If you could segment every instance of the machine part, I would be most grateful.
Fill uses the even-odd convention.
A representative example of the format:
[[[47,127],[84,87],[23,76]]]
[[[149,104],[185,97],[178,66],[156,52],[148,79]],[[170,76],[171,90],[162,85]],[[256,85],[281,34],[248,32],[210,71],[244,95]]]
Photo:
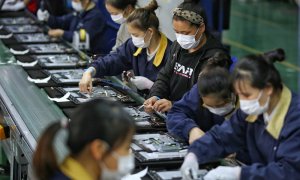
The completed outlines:
[[[90,39],[89,35],[85,29],[79,29],[79,31],[75,31],[73,37],[73,45],[74,47],[84,51],[85,50],[89,50],[90,48]]]

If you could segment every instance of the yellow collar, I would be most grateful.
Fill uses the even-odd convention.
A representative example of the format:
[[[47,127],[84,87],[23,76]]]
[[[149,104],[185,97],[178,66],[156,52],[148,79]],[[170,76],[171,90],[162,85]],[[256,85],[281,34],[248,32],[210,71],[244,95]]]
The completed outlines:
[[[269,122],[266,128],[266,129],[270,134],[273,138],[278,139],[282,128],[284,123],[285,118],[287,114],[291,102],[292,96],[292,94],[290,90],[285,86],[283,86],[283,90],[282,90],[280,99],[277,105],[278,107],[276,112],[274,112],[274,116],[273,117]],[[251,123],[255,122],[257,120],[258,116],[253,115],[249,115],[245,120]]]
[[[63,162],[60,167],[60,170],[67,176],[71,179],[74,180],[93,180],[89,173],[86,170],[81,164],[74,159],[70,157],[67,157]]]
[[[159,47],[157,52],[153,61],[153,63],[157,68],[160,65],[163,60],[165,52],[166,52],[166,50],[168,43],[167,37],[162,33],[161,34],[160,32],[161,36]],[[137,56],[142,52],[143,48],[138,48],[134,54],[132,55],[136,57]]]

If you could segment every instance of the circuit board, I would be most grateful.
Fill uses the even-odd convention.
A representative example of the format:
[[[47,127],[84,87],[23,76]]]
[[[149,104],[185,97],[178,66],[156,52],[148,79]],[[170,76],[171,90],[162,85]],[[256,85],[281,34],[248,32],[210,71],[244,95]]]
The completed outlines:
[[[133,143],[135,146],[131,145],[131,147],[137,159],[141,162],[162,161],[183,160],[184,156],[188,153],[187,152],[188,145],[184,142],[173,137],[166,133],[153,133],[151,134],[139,134],[134,136],[133,139]]]
[[[21,24],[22,25],[34,24],[35,22],[34,20],[28,17],[9,17],[5,18],[0,18],[0,24],[9,25]]]
[[[147,121],[151,119],[151,116],[145,112],[140,110],[136,107],[125,107],[125,109],[124,107],[125,111],[129,113],[131,117],[133,117],[136,122]]]
[[[67,55],[59,54],[57,55],[39,55],[33,56],[34,59],[38,61],[39,64],[43,67],[70,67],[75,66],[81,61],[80,57],[74,54]]]
[[[160,171],[150,170],[148,173],[150,177],[154,180],[181,180],[182,178],[181,172],[179,170],[167,171]],[[199,169],[201,170],[198,170],[196,179],[199,180],[203,180],[204,176],[208,173],[208,171],[204,169]]]
[[[12,33],[29,33],[40,32],[41,30],[39,26],[35,25],[7,25],[3,28],[6,30]]]
[[[70,51],[70,48],[63,44],[51,43],[47,43],[49,44],[37,44],[23,45],[32,52],[35,53],[64,53]]]
[[[31,34],[17,34],[13,36],[17,39],[18,42],[27,43],[33,43],[50,42],[57,41],[57,39],[56,38],[52,38],[49,36],[45,34],[41,33],[35,33]]]
[[[46,70],[46,73],[49,75],[51,75],[52,79],[58,83],[79,83],[84,72],[84,69],[72,69],[68,70]]]
[[[134,100],[129,97],[130,96],[124,95],[114,90],[108,86],[103,86],[105,87],[99,86],[95,86],[97,87],[93,87],[93,91],[90,93],[82,93],[78,87],[62,88],[61,89],[63,93],[67,93],[68,91],[71,95],[70,98],[74,103],[79,104],[87,101],[93,98],[100,98],[98,97],[105,98],[109,98],[116,101],[121,101],[119,102],[125,103],[134,102]]]

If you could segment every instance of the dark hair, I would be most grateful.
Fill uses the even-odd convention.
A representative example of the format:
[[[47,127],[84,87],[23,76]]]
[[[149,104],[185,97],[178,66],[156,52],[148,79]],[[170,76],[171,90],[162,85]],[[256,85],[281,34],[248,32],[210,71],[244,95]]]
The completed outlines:
[[[158,30],[159,26],[159,21],[154,11],[158,8],[158,5],[156,0],[152,0],[150,4],[149,2],[149,5],[143,8],[139,8],[134,10],[128,17],[126,21],[128,23],[133,23],[134,26],[141,30],[145,31],[150,28],[154,28],[154,29]]]
[[[204,24],[206,24],[207,20],[206,22],[206,15],[204,9],[198,4],[199,2],[199,0],[184,0],[184,2],[179,5],[178,8],[182,8],[180,9],[191,11],[202,16],[204,20]],[[201,25],[193,23],[182,17],[175,15],[173,15],[173,20],[186,21],[190,23],[192,25],[198,27]]]
[[[99,139],[105,142],[109,145],[110,150],[120,145],[129,135],[133,135],[135,127],[133,119],[118,103],[105,99],[94,99],[79,106],[74,112],[71,117],[71,120],[66,129],[68,132],[67,145],[70,151],[71,155],[78,155],[88,144],[94,140]],[[55,152],[53,148],[53,143],[55,136],[62,127],[60,122],[56,122],[49,126],[40,137],[33,159],[33,165],[38,179],[45,180],[50,179],[58,169],[58,166]]]
[[[207,63],[199,75],[197,84],[199,91],[200,96],[204,97],[208,95],[212,94],[219,98],[224,99],[230,98],[233,91],[233,90],[230,79],[230,75],[229,71],[223,64],[227,62],[226,59],[230,58],[227,54],[223,53],[217,52],[213,57],[209,59]]]
[[[105,0],[105,3],[109,4],[114,7],[121,10],[127,9],[125,8],[129,5],[130,5],[134,8],[136,6],[137,2],[137,0]]]
[[[269,84],[271,84],[275,90],[283,89],[282,88],[282,81],[280,75],[278,71],[275,67],[273,63],[277,61],[283,61],[285,58],[285,53],[283,49],[277,49],[272,51],[264,53],[265,54],[259,55],[249,55],[245,57],[238,62],[232,75],[232,79],[234,83],[235,82],[241,80],[248,80],[251,82],[251,86],[256,87],[254,88],[262,89],[268,85]]]

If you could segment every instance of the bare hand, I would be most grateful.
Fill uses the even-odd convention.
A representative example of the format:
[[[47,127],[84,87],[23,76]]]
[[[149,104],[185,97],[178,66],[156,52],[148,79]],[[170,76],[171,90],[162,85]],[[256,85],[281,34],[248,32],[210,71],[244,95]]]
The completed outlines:
[[[92,76],[90,72],[87,72],[83,73],[83,75],[79,83],[79,87],[81,92],[90,93],[92,92]]]
[[[196,127],[194,128],[192,128],[189,133],[189,143],[190,145],[196,140],[203,136],[205,134],[200,128]]]
[[[148,99],[144,102],[144,111],[148,113],[153,113],[154,112],[153,107],[153,106],[158,99],[156,99],[158,98],[154,96]]]
[[[172,102],[166,99],[161,99],[157,101],[156,101],[154,105],[153,104],[153,109],[158,112],[163,113],[169,111],[172,107]]]
[[[51,29],[48,31],[48,35],[52,37],[57,37],[55,38],[62,37],[63,36],[64,30],[60,29]]]

